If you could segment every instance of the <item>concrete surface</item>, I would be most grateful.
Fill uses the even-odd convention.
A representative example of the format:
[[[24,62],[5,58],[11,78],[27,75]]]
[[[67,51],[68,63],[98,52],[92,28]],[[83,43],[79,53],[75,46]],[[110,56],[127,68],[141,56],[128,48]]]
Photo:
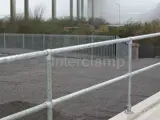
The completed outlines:
[[[0,66],[0,109],[3,114],[0,114],[0,117],[3,117],[7,115],[30,107],[43,102],[46,100],[46,65],[44,56],[37,59],[33,59],[13,62],[14,63],[2,64]],[[54,108],[54,120],[66,120],[70,119],[77,120],[105,120],[111,118],[125,109],[127,102],[127,80],[123,80],[123,81],[115,83],[111,85],[84,95],[75,99],[70,100],[57,105]],[[124,66],[117,69],[117,66],[106,64],[108,65],[102,66],[95,65],[90,65],[86,68],[82,63],[83,59],[78,59],[68,58],[70,60],[75,63],[79,60],[81,64],[74,66],[67,66],[53,65],[53,70],[52,74],[53,80],[53,99],[82,89],[105,81],[116,77],[126,73],[127,71],[127,62],[125,62]],[[160,83],[159,79],[160,77],[159,70],[160,72],[160,67],[155,68],[155,69],[147,71],[139,75],[133,77],[132,90],[132,101],[133,105],[145,99],[159,91],[160,87]],[[142,59],[138,60],[133,60],[133,70],[139,69],[152,64],[156,63],[160,61],[159,59]],[[34,118],[29,116],[24,120],[32,120],[46,118],[45,114],[37,113]],[[62,58],[54,58],[54,62],[55,60],[61,61],[65,59]],[[90,60],[86,60],[86,62],[90,63]],[[61,118],[57,117],[61,114]],[[15,105],[11,105],[12,102]],[[24,104],[25,108],[22,107]],[[19,106],[20,102],[22,104]]]
[[[135,120],[159,120],[160,116],[160,104],[159,104],[156,106],[155,107],[144,114],[143,114],[138,118]]]
[[[160,92],[157,93],[141,102],[132,107],[132,114],[126,114],[126,112],[124,111],[122,112],[110,119],[108,120],[158,120],[160,117],[159,111],[160,109]]]

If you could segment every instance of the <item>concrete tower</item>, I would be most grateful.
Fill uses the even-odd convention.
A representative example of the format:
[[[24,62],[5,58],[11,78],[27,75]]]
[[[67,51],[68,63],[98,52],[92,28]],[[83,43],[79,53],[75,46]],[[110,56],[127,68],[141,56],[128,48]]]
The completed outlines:
[[[24,0],[24,16],[25,20],[28,20],[29,18],[29,0]]]
[[[10,16],[12,23],[16,18],[16,1],[14,0],[10,0]]]
[[[73,19],[73,0],[70,0],[70,19]]]
[[[80,17],[80,0],[77,0],[77,19],[81,18]]]
[[[81,18],[84,18],[84,0],[81,0]]]
[[[52,0],[52,19],[55,19],[56,17],[56,0]]]
[[[93,0],[88,0],[88,18],[94,18],[95,16],[95,1]],[[97,2],[99,2],[98,0]],[[97,10],[97,9],[96,8],[96,10]]]
[[[95,14],[94,7],[95,5],[94,0],[92,0],[92,12],[91,10],[92,14],[91,12],[92,17],[91,15],[92,19],[96,16],[93,15]]]
[[[91,18],[101,18],[112,24],[119,24],[120,21],[122,25],[122,14],[125,14],[123,13],[122,13],[122,9],[124,10],[122,6],[119,5],[121,4],[116,2],[118,1],[116,0],[88,0],[88,14],[89,12],[88,17]],[[134,15],[128,15],[130,14],[126,15],[126,17],[127,15],[129,20],[130,18],[131,17]],[[129,11],[127,12],[129,12],[133,11],[131,10]],[[121,9],[119,8],[121,7]]]

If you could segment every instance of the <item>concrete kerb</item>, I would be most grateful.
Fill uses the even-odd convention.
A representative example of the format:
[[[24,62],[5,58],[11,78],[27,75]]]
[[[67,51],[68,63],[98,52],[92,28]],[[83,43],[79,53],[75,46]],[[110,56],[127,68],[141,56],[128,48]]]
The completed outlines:
[[[124,111],[120,113],[114,117],[108,120],[123,120],[121,119],[126,120],[135,120],[142,115],[153,108],[159,104],[160,104],[160,92],[157,93],[141,102],[136,105],[132,107],[133,114],[126,114],[126,112]]]

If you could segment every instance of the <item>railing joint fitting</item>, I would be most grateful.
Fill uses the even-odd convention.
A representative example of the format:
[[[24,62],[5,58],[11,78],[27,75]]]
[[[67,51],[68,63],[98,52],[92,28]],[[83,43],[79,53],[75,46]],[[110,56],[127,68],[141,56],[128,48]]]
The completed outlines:
[[[47,106],[47,108],[53,108],[52,101],[47,101],[45,102]]]
[[[131,45],[132,45],[133,41],[132,37],[129,37],[129,39],[128,44]]]
[[[47,60],[51,60],[52,55],[51,50],[52,49],[48,49],[46,50],[47,52],[46,57],[47,55]]]
[[[129,74],[129,77],[132,77],[133,76],[132,72],[127,73]]]
[[[51,54],[51,49],[47,49],[46,52],[47,50],[47,55]]]

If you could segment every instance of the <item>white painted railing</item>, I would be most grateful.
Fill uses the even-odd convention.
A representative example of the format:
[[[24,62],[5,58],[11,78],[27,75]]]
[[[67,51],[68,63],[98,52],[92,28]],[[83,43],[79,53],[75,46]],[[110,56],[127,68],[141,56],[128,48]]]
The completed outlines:
[[[156,37],[160,36],[160,33],[152,33],[154,34],[150,34],[132,37],[125,38],[112,40],[108,41],[99,42],[86,44],[73,46],[69,47],[65,47],[56,49],[48,49],[43,51],[28,53],[17,55],[16,55],[5,57],[0,58],[0,63],[5,63],[12,62],[18,60],[28,59],[37,57],[42,56],[46,56],[47,66],[47,101],[41,104],[23,111],[16,113],[0,119],[1,120],[15,120],[23,117],[37,112],[43,109],[48,108],[47,114],[48,120],[52,120],[53,118],[52,112],[52,107],[57,104],[64,101],[69,100],[75,97],[77,97],[84,94],[94,90],[99,89],[106,86],[121,80],[128,78],[128,103],[126,113],[132,113],[131,106],[131,77],[135,75],[145,71],[156,67],[160,65],[160,62],[149,66],[132,72],[132,41],[144,39],[149,38]],[[120,43],[123,42],[127,42],[128,44],[128,69],[128,73],[105,82],[92,86],[76,92],[70,94],[59,98],[53,99],[52,96],[52,75],[51,77],[52,71],[52,65],[51,67],[52,59],[52,55],[53,55],[64,52],[68,52],[72,51],[85,49],[87,48],[96,47],[114,44],[116,43]]]

